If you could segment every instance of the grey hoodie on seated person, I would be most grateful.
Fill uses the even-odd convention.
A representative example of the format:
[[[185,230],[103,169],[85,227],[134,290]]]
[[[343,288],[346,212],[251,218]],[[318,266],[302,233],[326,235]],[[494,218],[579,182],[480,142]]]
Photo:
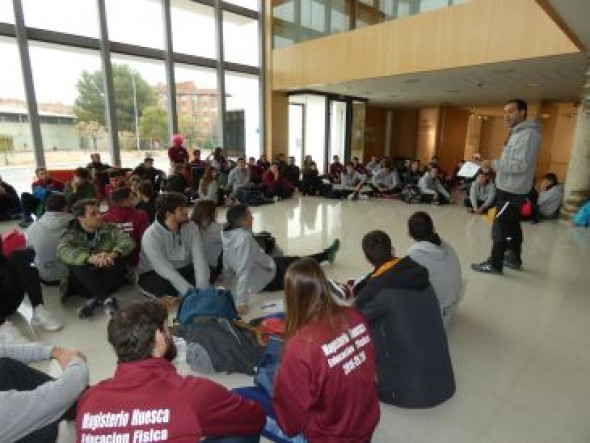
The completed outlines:
[[[419,241],[413,245],[408,249],[407,253],[414,261],[427,268],[430,282],[439,301],[444,322],[446,328],[455,308],[459,301],[463,286],[461,267],[456,253],[452,247],[443,241],[440,246],[438,246],[428,241]]]
[[[221,234],[223,247],[223,281],[233,292],[237,306],[247,305],[250,294],[263,290],[274,278],[276,271],[276,266],[274,260],[264,252],[254,238],[250,230],[242,227],[233,229],[225,227]]]

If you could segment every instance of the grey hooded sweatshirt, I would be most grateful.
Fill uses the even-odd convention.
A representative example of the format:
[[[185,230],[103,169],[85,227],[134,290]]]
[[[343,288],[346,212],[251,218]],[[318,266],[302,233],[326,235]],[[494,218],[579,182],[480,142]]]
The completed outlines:
[[[246,305],[251,294],[262,290],[274,279],[276,272],[276,266],[274,260],[264,252],[254,238],[251,231],[245,228],[230,229],[226,228],[222,231],[223,257],[223,282],[229,286],[234,294],[238,306]]]
[[[552,187],[548,190],[540,193],[537,202],[541,215],[546,218],[550,218],[554,217],[561,205],[563,197],[563,187],[560,183]]]
[[[446,328],[458,302],[459,304],[463,284],[461,266],[457,255],[453,248],[443,241],[440,246],[438,246],[428,241],[420,241],[411,246],[406,253],[415,261],[426,268],[427,268],[430,282],[433,287],[440,304],[444,322]]]
[[[53,281],[58,281],[67,274],[67,266],[60,261],[57,256],[57,246],[61,239],[62,234],[66,231],[70,222],[73,218],[72,214],[61,212],[46,212],[43,216],[29,227],[26,232],[26,239],[27,247],[32,248],[35,252],[35,262],[41,279],[46,282]]]
[[[154,270],[157,274],[171,283],[181,296],[185,295],[192,286],[177,270],[190,264],[194,266],[196,288],[203,289],[209,287],[209,267],[204,251],[204,243],[200,232],[196,224],[192,221],[182,225],[177,233],[172,232],[157,218],[148,228],[142,236],[140,257],[138,268],[139,274]]]
[[[59,420],[88,385],[88,368],[85,362],[78,357],[74,357],[65,369],[63,375],[57,379],[43,384],[31,391],[21,391],[13,390],[0,392],[0,426],[2,442],[11,442],[19,440],[33,432]],[[35,343],[23,345],[0,345],[0,358],[8,358],[26,363],[49,360],[52,347]]]
[[[396,170],[385,171],[385,169],[379,169],[374,175],[372,179],[372,184],[375,186],[380,188],[393,189],[399,186],[400,182],[398,174]]]
[[[500,159],[492,160],[492,167],[497,171],[496,182],[497,189],[514,194],[524,195],[528,194],[533,185],[538,155],[541,144],[541,125],[537,122],[525,121],[516,125],[511,132]]]
[[[246,167],[242,168],[236,167],[231,170],[228,176],[227,188],[234,194],[238,191],[237,190],[249,183],[250,179],[249,169]]]

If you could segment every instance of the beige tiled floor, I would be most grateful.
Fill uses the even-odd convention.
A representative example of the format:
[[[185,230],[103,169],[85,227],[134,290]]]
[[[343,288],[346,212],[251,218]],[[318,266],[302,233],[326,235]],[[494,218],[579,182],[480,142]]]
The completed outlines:
[[[501,277],[478,274],[469,270],[469,263],[486,258],[490,247],[489,224],[482,218],[467,214],[463,208],[408,205],[395,201],[330,201],[306,197],[254,209],[255,229],[273,231],[283,249],[290,254],[313,253],[326,246],[335,238],[342,238],[342,248],[335,264],[325,268],[327,275],[342,279],[357,275],[369,269],[360,250],[361,235],[372,229],[383,229],[390,234],[401,255],[411,243],[406,228],[407,217],[417,210],[426,210],[432,215],[439,233],[456,248],[462,263],[468,290],[448,335],[458,386],[456,396],[442,406],[429,410],[405,410],[383,405],[381,421],[374,438],[374,442],[590,442],[590,298],[590,230],[573,230],[558,222],[546,222],[533,226],[525,223],[524,272],[508,271]],[[47,303],[65,319],[67,326],[61,333],[41,335],[46,342],[80,348],[88,355],[93,383],[111,375],[115,365],[115,359],[105,340],[106,318],[102,313],[90,321],[78,320],[74,313],[81,300],[69,300],[65,306],[60,305],[55,288],[46,290]],[[219,375],[214,378],[229,387],[249,384],[248,377],[239,375]],[[140,298],[129,286],[119,296],[123,303]],[[276,293],[256,297],[254,305],[281,297]],[[65,428],[60,441],[72,441],[71,429]],[[22,311],[25,316],[30,314],[24,307]]]

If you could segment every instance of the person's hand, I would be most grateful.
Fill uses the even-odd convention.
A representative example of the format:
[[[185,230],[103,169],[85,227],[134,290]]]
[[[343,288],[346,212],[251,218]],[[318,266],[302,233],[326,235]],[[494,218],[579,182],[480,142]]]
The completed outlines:
[[[236,307],[237,311],[240,316],[246,315],[249,311],[249,306],[247,305],[241,305]]]
[[[91,255],[87,260],[88,263],[95,266],[100,267],[101,267],[102,259],[102,254],[93,254],[95,255]]]
[[[63,370],[65,369],[74,357],[78,357],[85,361],[87,360],[85,355],[79,351],[75,350],[58,347],[54,347],[51,352],[50,357],[51,359],[55,359]]]

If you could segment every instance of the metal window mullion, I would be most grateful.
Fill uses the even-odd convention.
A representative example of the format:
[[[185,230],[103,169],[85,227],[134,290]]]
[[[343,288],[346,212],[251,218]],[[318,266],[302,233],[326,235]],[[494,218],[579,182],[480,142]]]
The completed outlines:
[[[225,133],[226,119],[226,101],[225,78],[224,58],[223,37],[223,12],[221,6],[221,0],[215,0],[215,20],[216,32],[217,64],[217,75],[219,99],[219,119],[218,136],[222,147],[226,147],[226,137]]]
[[[100,54],[103,76],[103,85],[105,104],[105,113],[112,163],[117,166],[121,166],[121,159],[118,132],[118,125],[116,113],[116,103],[111,60],[110,44],[108,36],[108,29],[106,11],[105,0],[97,0],[97,4],[100,38]]]
[[[15,20],[15,27],[17,44],[19,49],[20,59],[26,98],[29,121],[29,127],[31,135],[31,141],[33,145],[36,165],[38,167],[42,167],[46,166],[39,116],[36,98],[30,58],[26,27],[25,26],[22,5],[20,0],[13,0],[13,5]]]
[[[167,83],[168,101],[167,99],[168,113],[168,127],[170,135],[173,134],[178,133],[178,119],[176,103],[176,89],[174,65],[173,43],[172,34],[171,11],[170,0],[162,0],[164,28],[165,52],[165,67]]]
[[[266,0],[259,0],[258,8],[261,13],[258,22],[259,54],[259,64],[260,68],[259,79],[259,104],[259,155],[264,152],[264,142],[266,135],[266,115],[267,111],[266,106],[266,62],[267,58],[266,51],[266,42],[264,32],[266,21],[265,13],[266,11]],[[268,37],[272,39],[272,35]]]

